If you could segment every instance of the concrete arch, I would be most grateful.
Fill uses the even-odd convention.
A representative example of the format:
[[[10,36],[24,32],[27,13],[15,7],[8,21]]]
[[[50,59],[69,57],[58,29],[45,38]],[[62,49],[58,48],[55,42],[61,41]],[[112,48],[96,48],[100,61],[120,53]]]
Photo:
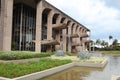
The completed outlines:
[[[60,23],[64,23],[66,19],[66,17],[62,17]],[[67,21],[66,20],[66,22],[67,22]]]
[[[60,22],[60,14],[56,13],[55,13],[52,18],[52,24],[55,24]]]
[[[76,31],[74,31],[78,33],[79,32],[79,28],[80,28],[78,24],[76,27]]]
[[[73,23],[71,29],[71,34],[73,34],[74,27],[75,23]]]
[[[84,33],[84,28],[83,29],[82,27],[81,32]]]
[[[42,21],[41,32],[41,39],[42,41],[47,40],[51,40],[52,36],[52,18],[54,13],[53,12],[50,8],[44,8],[42,12],[42,19],[41,23]],[[42,52],[51,51],[50,45],[47,45],[42,44],[41,46],[41,50]],[[47,47],[49,46],[49,48]]]
[[[47,8],[43,10],[42,13],[42,24],[47,24],[48,18],[48,16],[51,11],[51,9]]]
[[[82,31],[82,27],[80,25],[79,31],[79,35],[81,35]]]
[[[68,27],[70,25],[72,21],[70,20],[68,20],[67,23]]]
[[[77,24],[74,24],[73,29],[73,34],[77,33],[76,32],[76,30]]]
[[[49,33],[48,30],[49,29],[51,30],[52,27],[50,26],[52,22],[51,17],[52,19],[53,14],[51,9],[47,8],[45,8],[42,13],[42,28],[41,26],[42,30],[41,36],[42,38],[40,39],[45,40],[43,39],[48,39],[48,37],[47,33],[48,34]],[[45,35],[46,35],[47,35],[46,37]],[[50,28],[50,27],[51,27],[51,28]]]

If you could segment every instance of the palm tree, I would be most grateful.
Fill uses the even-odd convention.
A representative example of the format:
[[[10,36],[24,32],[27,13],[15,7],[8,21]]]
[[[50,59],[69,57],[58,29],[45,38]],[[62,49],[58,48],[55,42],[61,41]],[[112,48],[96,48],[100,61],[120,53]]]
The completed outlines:
[[[109,46],[110,44],[110,40],[114,39],[113,38],[113,36],[109,35]]]
[[[108,47],[108,42],[105,42],[105,47]]]
[[[118,41],[119,40],[115,39],[112,44],[115,48],[116,47],[118,42]]]
[[[110,34],[109,39],[109,40],[113,39],[113,38]]]
[[[105,41],[103,40],[102,39],[101,44],[104,48],[105,46]]]
[[[101,40],[99,39],[97,39],[96,42],[97,45],[100,45],[101,44]]]

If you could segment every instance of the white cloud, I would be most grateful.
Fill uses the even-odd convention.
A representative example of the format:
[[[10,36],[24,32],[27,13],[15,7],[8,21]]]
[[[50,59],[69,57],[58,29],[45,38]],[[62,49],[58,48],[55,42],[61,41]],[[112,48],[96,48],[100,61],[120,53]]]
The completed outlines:
[[[119,14],[120,16],[120,11],[116,8],[106,6],[105,0],[46,0],[61,10],[69,15],[75,19],[79,22],[86,26],[86,27],[90,28],[93,34],[92,34],[93,36],[91,37],[95,38],[99,38],[103,37],[104,39],[108,34],[108,36],[113,34],[111,33],[116,33],[116,35],[113,35],[120,39],[120,37],[117,36],[117,32],[120,33],[120,26],[119,28],[120,23]],[[104,33],[104,36],[100,34],[103,33]]]

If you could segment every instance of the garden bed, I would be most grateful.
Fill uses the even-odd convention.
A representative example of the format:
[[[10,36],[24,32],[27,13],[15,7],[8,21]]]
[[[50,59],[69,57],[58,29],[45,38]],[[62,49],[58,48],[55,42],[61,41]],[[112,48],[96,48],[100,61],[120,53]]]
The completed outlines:
[[[71,62],[71,60],[58,60],[54,59],[56,60],[48,59],[42,59],[39,61],[35,62],[21,63],[16,64],[12,63],[6,63],[8,64],[0,63],[0,76],[9,78],[13,78],[25,75],[30,74],[32,73],[41,71],[51,68],[62,65],[66,64]]]
[[[7,64],[3,64],[1,63],[0,65],[2,64],[2,67],[0,66],[0,71],[3,71],[1,72],[0,72],[0,76],[11,78],[13,78],[15,80],[35,80],[43,77],[48,76],[55,73],[63,70],[66,69],[70,68],[74,66],[79,66],[94,67],[100,68],[104,67],[107,61],[107,59],[105,59],[101,62],[97,63],[98,62],[89,62],[81,61],[83,62],[77,61],[75,60],[75,56],[72,56],[73,60],[73,62],[69,59],[70,60],[63,59],[65,60],[53,59],[44,59],[39,61],[41,62],[30,62],[26,64],[15,64],[11,63]],[[17,77],[17,76],[21,76],[22,77]],[[3,80],[5,80],[4,78]],[[60,66],[61,65],[63,66]],[[56,67],[57,66],[59,67]],[[32,71],[33,70],[35,71]],[[15,77],[17,78],[14,78]]]

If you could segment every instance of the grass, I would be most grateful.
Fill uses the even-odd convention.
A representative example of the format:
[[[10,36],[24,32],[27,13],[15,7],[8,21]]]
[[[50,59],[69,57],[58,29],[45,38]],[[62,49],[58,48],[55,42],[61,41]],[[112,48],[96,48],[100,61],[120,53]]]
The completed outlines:
[[[15,63],[11,63],[3,64],[5,63],[0,63],[0,76],[10,78],[14,78],[20,76],[21,76],[32,73],[40,71],[51,68],[62,65],[66,64],[71,62],[71,60],[60,60],[54,59],[56,60],[48,59],[41,59],[40,61],[36,62],[29,62],[25,64],[23,63],[13,64]]]
[[[44,52],[46,53],[41,52],[43,53],[38,53],[25,51],[7,51],[3,52],[5,51],[0,51],[0,59],[3,60],[14,60],[23,59],[36,58],[47,57],[52,55],[54,53],[48,52]]]
[[[120,51],[100,51],[101,53],[106,54],[120,54]]]

